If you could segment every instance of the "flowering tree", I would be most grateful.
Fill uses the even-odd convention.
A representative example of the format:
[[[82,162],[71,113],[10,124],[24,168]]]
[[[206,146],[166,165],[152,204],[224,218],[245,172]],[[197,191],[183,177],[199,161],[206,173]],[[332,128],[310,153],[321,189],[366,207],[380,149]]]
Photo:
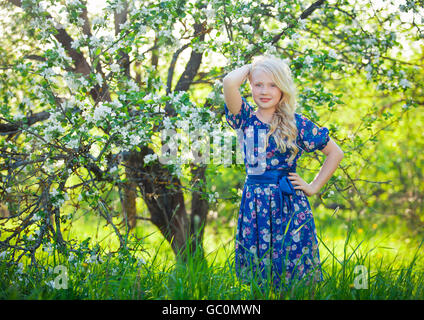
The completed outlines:
[[[166,163],[160,162],[162,133],[166,129],[178,133],[182,145],[184,132],[203,132],[205,136],[226,136],[220,80],[229,70],[249,62],[254,55],[268,53],[282,57],[289,63],[299,87],[299,109],[316,122],[321,122],[317,111],[322,106],[331,114],[340,108],[343,89],[329,91],[325,83],[366,72],[367,80],[383,93],[394,92],[402,97],[402,107],[378,117],[366,113],[362,120],[369,127],[380,126],[419,105],[406,91],[422,93],[412,80],[418,69],[391,54],[392,49],[399,46],[398,34],[407,33],[410,41],[423,39],[422,22],[417,17],[423,8],[411,0],[396,8],[414,19],[404,22],[396,11],[391,12],[386,7],[376,8],[371,1],[258,1],[186,1],[182,0],[140,1],[107,0],[99,11],[90,12],[90,1],[70,0],[60,1],[10,0],[3,2],[0,89],[1,102],[0,107],[1,199],[7,213],[0,220],[3,227],[0,244],[0,251],[8,250],[10,259],[19,260],[26,255],[36,262],[36,251],[54,240],[56,247],[66,253],[75,247],[63,238],[63,227],[71,217],[69,207],[96,212],[113,227],[122,247],[128,247],[128,231],[135,226],[137,218],[135,200],[139,194],[149,210],[151,221],[171,244],[175,253],[185,253],[192,248],[200,248],[209,207],[218,195],[207,189],[206,169],[222,163],[195,163],[183,154]],[[357,135],[345,140],[347,134],[334,125],[330,127],[332,137],[341,141],[350,155],[359,154],[366,143]],[[342,188],[355,184],[347,166],[344,181],[332,180],[331,184]],[[191,209],[189,213],[183,199],[190,195]],[[120,214],[124,219],[124,230],[115,221]],[[119,195],[120,206],[116,204],[114,195]]]

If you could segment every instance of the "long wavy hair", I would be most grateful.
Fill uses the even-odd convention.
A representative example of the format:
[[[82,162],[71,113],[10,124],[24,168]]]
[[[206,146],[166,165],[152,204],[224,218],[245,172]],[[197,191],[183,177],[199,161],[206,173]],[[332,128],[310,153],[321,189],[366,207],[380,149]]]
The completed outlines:
[[[266,147],[268,146],[269,136],[273,135],[279,150],[283,153],[289,149],[291,154],[288,160],[290,162],[294,159],[299,151],[299,148],[296,144],[297,133],[298,134],[295,117],[295,111],[297,107],[296,97],[297,91],[292,77],[292,73],[288,65],[282,60],[272,56],[266,55],[262,56],[254,57],[251,67],[251,72],[257,69],[259,69],[271,75],[275,84],[282,92],[282,97],[273,115],[270,125],[270,130],[267,135],[266,140]]]

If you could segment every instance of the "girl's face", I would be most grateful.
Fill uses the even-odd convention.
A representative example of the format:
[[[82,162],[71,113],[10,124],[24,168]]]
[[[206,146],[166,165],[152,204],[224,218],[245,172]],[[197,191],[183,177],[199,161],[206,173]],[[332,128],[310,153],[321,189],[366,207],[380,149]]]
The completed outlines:
[[[259,69],[255,69],[251,74],[250,78],[249,78],[252,90],[252,95],[255,102],[258,106],[262,108],[269,109],[276,108],[282,97],[283,93],[274,82],[272,76],[264,71]]]

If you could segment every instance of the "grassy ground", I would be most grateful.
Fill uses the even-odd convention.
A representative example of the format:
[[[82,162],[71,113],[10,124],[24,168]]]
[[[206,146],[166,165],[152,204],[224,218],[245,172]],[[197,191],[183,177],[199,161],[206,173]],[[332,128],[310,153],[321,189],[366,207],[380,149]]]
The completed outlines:
[[[323,219],[316,219],[320,244],[320,252],[325,281],[312,286],[300,283],[283,293],[277,293],[268,289],[260,290],[254,285],[241,285],[235,276],[233,250],[234,227],[231,223],[225,226],[217,220],[210,221],[205,234],[206,262],[193,256],[186,263],[176,262],[169,246],[155,229],[147,223],[139,226],[134,234],[137,238],[130,238],[135,252],[110,254],[117,246],[116,239],[109,235],[111,230],[101,224],[82,219],[74,225],[68,237],[78,236],[82,239],[89,235],[94,236],[91,241],[101,245],[96,255],[82,257],[44,252],[43,268],[32,268],[23,264],[16,266],[7,266],[0,261],[0,299],[237,299],[422,299],[424,295],[424,263],[422,257],[422,242],[418,236],[408,236],[406,230],[389,224],[384,226],[365,223],[350,223],[340,219],[334,219],[329,223]]]

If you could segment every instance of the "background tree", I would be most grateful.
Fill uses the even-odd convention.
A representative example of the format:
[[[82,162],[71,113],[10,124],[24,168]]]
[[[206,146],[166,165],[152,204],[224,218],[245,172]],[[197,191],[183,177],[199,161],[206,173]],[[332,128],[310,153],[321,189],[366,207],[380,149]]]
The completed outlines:
[[[362,169],[370,164],[384,131],[400,122],[408,112],[416,114],[422,104],[422,89],[415,80],[423,75],[419,58],[403,61],[400,50],[403,45],[422,41],[422,2],[408,1],[401,5],[382,3],[377,6],[371,1],[181,1],[107,1],[101,10],[90,12],[89,1],[27,1],[12,0],[1,2],[3,12],[0,85],[1,106],[0,131],[3,137],[0,141],[1,165],[1,198],[9,214],[2,218],[1,250],[9,250],[11,259],[18,261],[26,254],[35,263],[37,250],[52,241],[62,251],[74,250],[78,244],[64,240],[63,229],[76,211],[83,210],[98,214],[114,229],[122,248],[129,248],[129,230],[135,226],[137,219],[147,219],[157,226],[174,250],[183,256],[193,248],[200,248],[208,212],[217,194],[209,184],[223,164],[215,163],[201,165],[187,162],[187,154],[166,165],[159,162],[161,130],[173,129],[182,134],[190,130],[203,131],[214,137],[225,129],[220,79],[230,70],[249,61],[255,54],[268,53],[282,57],[290,64],[299,90],[299,111],[321,125],[328,125],[332,136],[345,151],[345,162],[314,204],[353,210],[360,215],[371,204],[393,194],[384,187],[388,181],[368,177],[364,178]],[[380,96],[367,106],[346,104],[353,84],[365,86],[363,93],[372,88]],[[319,154],[305,155],[309,169],[299,166],[306,179],[312,178],[323,159]],[[136,199],[141,196],[151,216],[137,216]],[[239,199],[235,190],[223,198]],[[334,189],[338,194],[329,201],[327,197]],[[119,226],[116,221],[123,214],[124,224]],[[417,209],[413,220],[423,212]]]

